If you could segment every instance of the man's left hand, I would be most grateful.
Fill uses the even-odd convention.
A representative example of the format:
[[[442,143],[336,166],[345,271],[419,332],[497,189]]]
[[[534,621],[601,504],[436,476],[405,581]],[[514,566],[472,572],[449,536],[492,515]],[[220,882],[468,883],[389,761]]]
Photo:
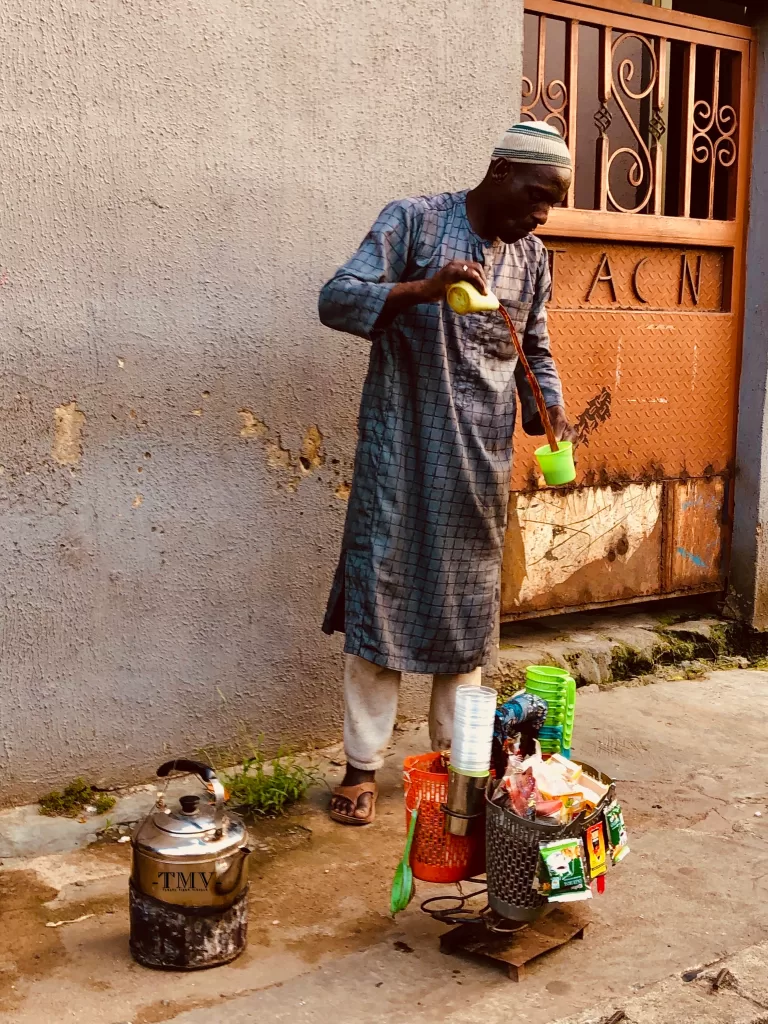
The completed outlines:
[[[576,431],[569,421],[564,407],[558,405],[547,408],[556,439],[559,440],[571,441],[575,446],[579,440]]]

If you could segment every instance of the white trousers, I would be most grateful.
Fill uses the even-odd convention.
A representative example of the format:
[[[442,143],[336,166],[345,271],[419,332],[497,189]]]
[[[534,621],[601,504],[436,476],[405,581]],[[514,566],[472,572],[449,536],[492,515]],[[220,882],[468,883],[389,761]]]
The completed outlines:
[[[390,742],[396,718],[401,673],[374,664],[357,656],[346,654],[345,659],[344,690],[345,700],[344,743],[347,762],[357,769],[374,771],[382,767],[385,751]],[[433,676],[429,721],[430,740],[434,751],[442,751],[451,745],[456,688],[461,684],[481,685],[481,667],[471,672],[462,674],[443,674]]]

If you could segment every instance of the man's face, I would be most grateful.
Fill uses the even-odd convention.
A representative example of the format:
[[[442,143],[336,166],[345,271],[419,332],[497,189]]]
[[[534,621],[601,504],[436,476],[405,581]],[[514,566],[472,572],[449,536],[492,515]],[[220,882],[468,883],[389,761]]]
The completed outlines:
[[[515,242],[546,222],[551,207],[564,200],[571,182],[571,170],[547,165],[516,164],[499,157],[491,166],[491,177],[495,186],[496,200],[494,204],[495,226],[498,237],[507,244]]]

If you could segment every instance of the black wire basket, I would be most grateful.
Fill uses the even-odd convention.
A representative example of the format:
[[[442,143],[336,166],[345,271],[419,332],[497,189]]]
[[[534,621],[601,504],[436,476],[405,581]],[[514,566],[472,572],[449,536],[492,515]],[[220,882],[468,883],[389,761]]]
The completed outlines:
[[[598,770],[582,761],[576,761],[586,774],[609,786],[609,791],[594,811],[587,815],[580,815],[567,825],[547,825],[521,818],[509,809],[492,802],[491,798],[496,782],[490,781],[486,793],[486,870],[488,889],[488,904],[497,914],[512,921],[531,922],[544,915],[550,907],[546,898],[533,888],[539,860],[539,846],[541,842],[581,836],[590,826],[598,821],[616,793],[613,780]]]

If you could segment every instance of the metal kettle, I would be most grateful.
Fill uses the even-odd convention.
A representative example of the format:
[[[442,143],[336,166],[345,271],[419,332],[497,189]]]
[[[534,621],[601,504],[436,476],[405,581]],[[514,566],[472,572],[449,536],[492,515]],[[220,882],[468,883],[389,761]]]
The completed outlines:
[[[247,861],[249,853],[247,830],[240,816],[226,810],[224,787],[211,767],[193,760],[179,759],[164,763],[156,772],[159,777],[167,777],[172,771],[189,772],[197,775],[213,795],[213,802],[196,794],[181,796],[178,811],[168,808],[161,794],[149,815],[138,824],[132,836],[133,861],[132,878],[134,885],[142,892],[164,902],[184,906],[228,906],[241,894],[248,882]]]
[[[149,968],[197,969],[231,961],[244,950],[247,938],[249,836],[241,817],[225,809],[225,789],[212,768],[202,763],[181,758],[164,763],[156,772],[161,779],[174,771],[195,773],[206,787],[207,795],[190,794],[180,797],[178,809],[168,808],[161,793],[152,811],[136,827],[132,836],[132,865],[130,887],[131,952],[136,960]]]

